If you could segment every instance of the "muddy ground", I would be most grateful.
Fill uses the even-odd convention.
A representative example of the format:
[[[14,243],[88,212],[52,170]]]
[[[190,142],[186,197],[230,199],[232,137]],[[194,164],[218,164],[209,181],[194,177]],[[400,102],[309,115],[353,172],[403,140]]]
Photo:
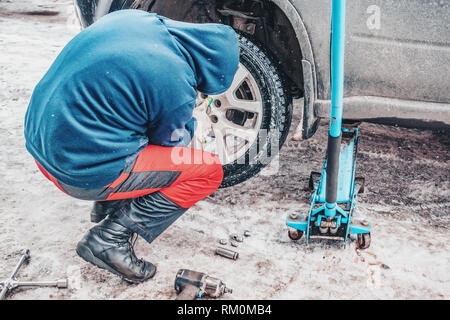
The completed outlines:
[[[306,245],[304,239],[294,243],[287,236],[285,217],[288,212],[306,213],[309,207],[308,177],[311,170],[320,171],[325,150],[326,120],[312,139],[301,142],[288,141],[280,153],[279,161],[251,180],[231,188],[223,189],[196,205],[149,246],[142,238],[136,243],[137,254],[159,265],[155,279],[139,285],[129,285],[113,275],[85,263],[75,254],[76,243],[92,225],[89,221],[90,202],[73,199],[61,193],[41,175],[24,147],[23,118],[33,89],[64,45],[79,31],[75,23],[70,1],[34,0],[0,1],[0,191],[0,278],[7,277],[19,258],[21,249],[30,248],[32,257],[31,262],[21,270],[18,277],[23,280],[69,278],[69,290],[49,288],[16,290],[9,299],[175,299],[173,281],[178,268],[188,268],[208,273],[224,280],[234,291],[228,299],[450,299],[450,136],[445,132],[409,129],[366,123],[361,124],[361,139],[357,174],[366,177],[366,192],[359,197],[358,216],[370,220],[373,225],[371,248],[364,251],[357,250],[353,242],[344,247],[335,243],[316,242]],[[218,239],[249,228],[251,235],[237,248],[241,257],[236,262],[213,255]]]

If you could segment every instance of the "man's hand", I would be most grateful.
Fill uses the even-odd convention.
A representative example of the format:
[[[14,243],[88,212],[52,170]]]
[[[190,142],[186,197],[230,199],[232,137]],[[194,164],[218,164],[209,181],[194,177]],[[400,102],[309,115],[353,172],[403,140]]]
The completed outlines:
[[[193,115],[197,120],[197,127],[194,134],[193,140],[195,143],[199,142],[202,146],[208,142],[208,136],[212,130],[211,123],[209,116],[211,105],[213,98],[207,97],[204,99],[199,101],[199,102],[193,111]]]

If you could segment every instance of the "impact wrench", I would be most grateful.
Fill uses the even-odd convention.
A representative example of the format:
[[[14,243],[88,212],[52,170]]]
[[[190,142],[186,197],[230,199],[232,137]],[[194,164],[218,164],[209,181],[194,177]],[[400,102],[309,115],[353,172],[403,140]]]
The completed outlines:
[[[186,269],[180,269],[177,273],[174,286],[176,291],[178,294],[176,300],[192,300],[199,299],[205,296],[214,298],[218,298],[227,293],[232,293],[232,289],[226,287],[226,285],[219,279],[211,277],[204,273],[199,272]]]

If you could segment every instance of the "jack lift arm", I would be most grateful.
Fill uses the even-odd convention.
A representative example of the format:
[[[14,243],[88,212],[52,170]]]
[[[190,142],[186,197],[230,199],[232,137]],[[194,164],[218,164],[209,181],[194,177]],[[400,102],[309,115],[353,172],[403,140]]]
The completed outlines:
[[[310,178],[310,187],[314,192],[311,198],[311,206],[308,216],[292,213],[288,215],[286,223],[289,228],[289,237],[294,240],[299,240],[306,232],[306,242],[309,243],[310,239],[317,238],[322,239],[343,240],[346,245],[349,235],[357,235],[359,248],[368,248],[370,244],[370,234],[371,224],[366,221],[358,221],[354,219],[357,194],[364,191],[364,178],[355,178],[355,173],[358,138],[358,123],[342,125],[343,110],[344,78],[345,30],[345,18],[346,0],[332,0],[331,68],[331,115],[328,140],[327,153],[321,174],[312,172]]]

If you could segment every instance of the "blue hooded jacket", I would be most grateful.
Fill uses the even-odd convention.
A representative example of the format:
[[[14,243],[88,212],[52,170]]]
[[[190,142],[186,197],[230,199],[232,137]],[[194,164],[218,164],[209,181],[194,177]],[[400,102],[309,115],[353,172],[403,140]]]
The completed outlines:
[[[123,10],[108,14],[80,33],[66,45],[43,78],[35,88],[25,117],[25,129],[26,147],[35,159],[53,176],[59,181],[70,186],[86,189],[101,188],[113,182],[147,144],[167,146],[184,146],[188,144],[195,128],[195,119],[191,117],[196,98],[196,90],[208,94],[217,94],[226,91],[231,84],[238,65],[239,51],[237,36],[231,27],[218,24],[194,24],[175,21],[150,13],[138,10]],[[173,134],[185,131],[189,134]]]

